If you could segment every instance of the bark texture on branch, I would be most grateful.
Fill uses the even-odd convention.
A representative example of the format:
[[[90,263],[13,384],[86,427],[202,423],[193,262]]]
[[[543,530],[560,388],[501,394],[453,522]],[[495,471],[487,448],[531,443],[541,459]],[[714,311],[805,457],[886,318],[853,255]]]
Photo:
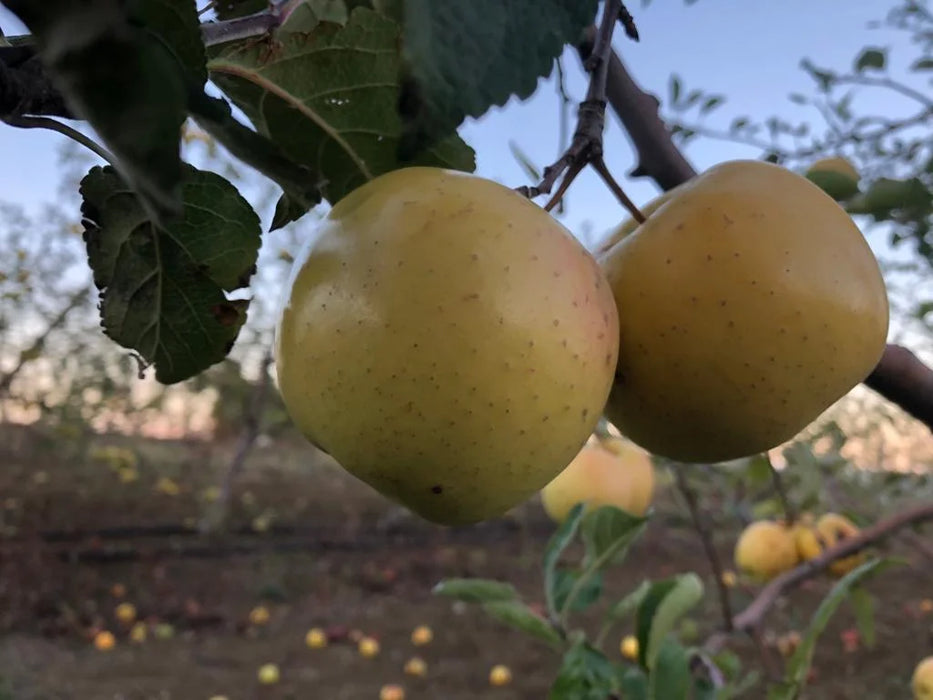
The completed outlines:
[[[638,165],[631,174],[636,177],[651,177],[665,192],[692,178],[697,172],[674,143],[667,127],[659,115],[657,99],[643,90],[636,84],[618,55],[613,51],[610,56],[606,89],[607,99],[628,133],[638,157]],[[888,344],[879,363],[864,383],[933,430],[933,371],[909,350],[901,346]],[[591,27],[577,48],[584,62],[592,50],[595,28]]]

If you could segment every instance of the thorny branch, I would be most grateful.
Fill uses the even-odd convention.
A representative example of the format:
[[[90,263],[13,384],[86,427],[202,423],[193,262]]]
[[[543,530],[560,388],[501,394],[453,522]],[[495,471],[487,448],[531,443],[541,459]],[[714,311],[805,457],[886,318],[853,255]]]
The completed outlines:
[[[598,27],[592,30],[594,35],[592,49],[584,62],[584,67],[591,76],[585,100],[579,104],[576,129],[569,147],[556,162],[545,168],[541,182],[533,187],[523,186],[515,189],[527,197],[533,198],[543,194],[549,194],[558,182],[557,189],[543,208],[548,211],[554,208],[580,172],[588,165],[592,166],[621,202],[637,221],[644,222],[644,217],[627,196],[608,170],[603,159],[603,138],[607,97],[606,93],[610,56],[612,52],[612,36],[616,22],[621,22],[630,38],[638,41],[638,33],[632,17],[620,0],[606,0],[603,16]]]

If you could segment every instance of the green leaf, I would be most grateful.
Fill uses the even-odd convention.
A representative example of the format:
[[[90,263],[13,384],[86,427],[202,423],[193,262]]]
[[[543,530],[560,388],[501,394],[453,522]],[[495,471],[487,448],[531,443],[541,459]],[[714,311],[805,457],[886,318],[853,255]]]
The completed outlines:
[[[639,644],[639,663],[648,669],[652,669],[662,644],[682,616],[692,608],[702,599],[704,590],[702,582],[696,574],[691,572],[653,583],[647,592],[638,608],[636,619],[637,636]]]
[[[444,0],[407,0],[404,4],[404,37],[405,77],[398,107],[406,126],[404,141],[399,145],[402,156],[415,152],[456,128],[467,117],[480,117],[492,106],[502,106],[514,95],[522,99],[529,97],[537,88],[539,78],[548,75],[567,44],[579,42],[583,29],[594,21],[599,0]]]
[[[583,517],[584,509],[583,503],[577,503],[572,508],[565,519],[557,529],[548,542],[543,558],[543,570],[546,604],[549,615],[556,617],[558,613],[556,605],[556,596],[558,583],[556,571],[558,562],[562,553],[575,537]]]
[[[648,696],[648,679],[646,673],[642,668],[633,666],[628,666],[621,675],[620,684],[621,697],[625,700],[647,700]]]
[[[278,146],[266,137],[248,128],[234,118],[228,104],[222,99],[211,97],[202,92],[191,97],[191,110],[199,125],[235,156],[275,182],[282,188],[292,208],[280,212],[277,206],[272,231],[298,218],[321,201],[321,176],[309,167],[296,163],[285,155]]]
[[[256,40],[222,48],[207,62],[211,78],[246,115],[260,133],[270,138],[292,159],[322,176],[322,194],[332,204],[373,177],[406,165],[425,165],[470,171],[475,168],[474,153],[455,133],[409,160],[401,161],[396,154],[403,124],[396,109],[399,97],[400,29],[396,22],[365,7],[356,7],[344,27],[331,23],[320,23],[311,33],[289,33],[274,41]]]
[[[607,613],[608,618],[614,621],[621,621],[636,611],[651,587],[651,581],[645,580],[635,589],[629,593],[615,604]]]
[[[711,111],[720,105],[725,101],[725,98],[721,96],[711,96],[704,101],[700,108],[700,114],[705,114]]]
[[[850,199],[860,192],[857,181],[850,177],[844,174],[836,172],[824,170],[810,170],[805,174],[806,178],[819,187],[836,201],[845,201]]]
[[[539,168],[535,165],[527,154],[511,139],[509,145],[510,151],[517,162],[527,175],[532,184],[538,184],[541,179],[541,174]]]
[[[433,594],[454,598],[471,603],[480,603],[519,600],[519,594],[511,584],[487,579],[447,579],[437,584],[433,590]]]
[[[669,91],[671,103],[676,106],[682,91],[682,85],[679,77],[675,74],[671,74],[669,81]]]
[[[849,599],[855,615],[857,629],[862,640],[868,648],[874,647],[876,640],[874,618],[875,605],[873,597],[866,589],[860,586],[856,586],[851,589]]]
[[[862,50],[856,59],[854,66],[856,72],[862,72],[869,69],[876,70],[884,70],[886,62],[886,50],[875,47],[870,47]]]
[[[550,700],[605,700],[618,688],[619,682],[617,669],[600,651],[583,641],[579,641],[566,651],[557,677],[552,685],[548,698]]]
[[[549,622],[533,611],[525,604],[516,600],[502,600],[484,603],[481,608],[492,617],[508,625],[542,641],[555,648],[560,648],[563,643],[561,636]]]
[[[864,193],[850,201],[845,207],[850,213],[869,214],[878,219],[888,218],[893,211],[928,207],[933,201],[933,194],[918,177],[902,180],[887,178],[879,178],[873,182]]]
[[[292,11],[276,31],[277,38],[289,32],[312,32],[321,21],[344,25],[348,18],[348,10],[344,0],[302,0]]]
[[[614,506],[606,505],[586,513],[580,527],[582,538],[586,547],[586,564],[600,568],[611,562],[619,563],[627,552],[629,546],[644,530],[647,522],[646,518],[633,515]]]
[[[189,0],[138,0],[132,3],[120,3],[109,0],[8,0],[7,6],[20,17],[36,37],[41,60],[74,113],[91,124],[117,160],[122,175],[142,199],[151,216],[159,221],[182,211],[180,186],[183,174],[180,153],[180,129],[186,117],[186,102],[189,85],[202,86],[206,77],[203,50],[195,4]]]
[[[600,572],[596,572],[587,576],[585,580],[575,592],[569,608],[570,612],[579,612],[588,608],[597,601],[602,591],[603,578]],[[555,605],[558,613],[564,611],[568,596],[581,579],[583,571],[575,569],[556,568],[555,573]]]
[[[665,638],[660,644],[648,677],[649,689],[648,696],[649,700],[688,700],[692,677],[689,665],[689,657],[686,649],[673,638]]]
[[[260,219],[231,183],[215,173],[184,165],[182,216],[161,227],[155,223],[118,173],[110,166],[92,168],[80,183],[84,236],[96,286],[101,290],[101,313],[104,332],[119,344],[137,352],[147,364],[155,364],[157,381],[167,385],[187,379],[226,357],[245,321],[248,302],[228,299],[225,293],[246,287],[255,268],[260,241]]]
[[[918,71],[933,70],[933,58],[922,58],[915,61],[910,67],[911,71]]]
[[[802,641],[789,661],[785,677],[782,682],[769,693],[769,700],[796,700],[804,686],[817,641],[835,612],[848,595],[852,589],[873,573],[891,564],[883,559],[873,559],[861,565],[847,574],[836,583],[823,600],[813,616]]]

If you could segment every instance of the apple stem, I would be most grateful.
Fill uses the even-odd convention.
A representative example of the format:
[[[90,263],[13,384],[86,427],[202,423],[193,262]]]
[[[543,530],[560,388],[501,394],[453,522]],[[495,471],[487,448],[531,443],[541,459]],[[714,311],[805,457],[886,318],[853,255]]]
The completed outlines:
[[[595,34],[593,49],[584,62],[584,68],[591,75],[586,97],[579,105],[576,128],[570,145],[554,163],[544,169],[542,180],[535,186],[522,186],[514,189],[529,199],[550,193],[560,179],[557,190],[545,206],[545,210],[550,211],[559,203],[572,183],[587,165],[592,165],[621,202],[640,224],[646,219],[626,195],[609,171],[603,159],[603,138],[607,100],[606,92],[609,66],[612,49],[611,41],[614,28],[617,21],[623,25],[627,36],[637,41],[639,37],[632,17],[621,0],[606,0],[603,15]]]
[[[770,454],[766,452],[762,455],[768,465],[771,475],[773,485],[777,493],[783,509],[787,526],[792,526],[797,518],[797,514],[791,503],[784,486],[781,474],[776,468],[770,458]]]

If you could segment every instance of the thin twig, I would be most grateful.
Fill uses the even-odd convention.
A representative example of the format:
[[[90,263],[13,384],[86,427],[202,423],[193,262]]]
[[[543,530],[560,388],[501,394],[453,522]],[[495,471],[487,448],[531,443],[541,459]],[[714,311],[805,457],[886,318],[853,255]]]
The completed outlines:
[[[246,459],[260,433],[262,425],[262,416],[270,382],[269,366],[273,363],[271,350],[267,350],[261,362],[259,379],[250,398],[244,419],[244,426],[233,457],[223,479],[218,498],[210,512],[204,517],[200,525],[201,533],[213,532],[224,523],[229,513],[229,505],[232,499],[233,484],[243,467]]]
[[[847,557],[881,541],[908,526],[933,519],[933,503],[927,503],[902,512],[880,521],[849,538],[844,539],[838,545],[827,549],[819,556],[775,578],[762,589],[757,596],[734,620],[734,629],[742,631],[753,630],[763,619],[775,603],[783,594],[825,570],[835,561]]]
[[[81,132],[50,117],[26,116],[7,116],[2,120],[9,125],[20,128],[39,128],[54,131],[64,135],[84,146],[104,160],[112,165],[116,164],[114,156],[101,146]]]
[[[601,163],[604,172],[608,172],[602,162],[609,56],[612,50],[611,40],[614,28],[624,9],[621,0],[606,0],[602,17],[598,28],[592,29],[594,46],[583,64],[590,77],[586,97],[579,105],[576,128],[570,145],[556,162],[545,168],[542,179],[536,187],[521,186],[515,189],[525,196],[531,198],[550,193],[559,180],[558,190],[549,200],[544,208],[549,211],[561,201],[564,194],[577,176],[587,165]],[[622,191],[621,201],[627,208],[634,207]],[[610,175],[610,179],[615,185],[612,191],[618,195],[622,190]],[[632,216],[641,216],[636,207]]]
[[[592,166],[602,178],[605,183],[630,213],[635,221],[639,223],[643,223],[647,220],[644,215],[627,195],[611,174],[602,158],[599,158],[591,163]]]
[[[723,579],[724,569],[714,544],[712,535],[698,505],[696,493],[690,485],[686,476],[683,464],[676,462],[670,462],[675,476],[677,487],[687,504],[694,527],[701,540],[705,552],[715,579],[725,631],[733,631],[733,616],[729,593],[728,589]]]
[[[762,455],[768,465],[771,475],[772,483],[781,503],[787,525],[793,525],[797,518],[796,512],[788,496],[783,483],[783,479],[780,473],[773,464],[769,454],[766,452]]]

